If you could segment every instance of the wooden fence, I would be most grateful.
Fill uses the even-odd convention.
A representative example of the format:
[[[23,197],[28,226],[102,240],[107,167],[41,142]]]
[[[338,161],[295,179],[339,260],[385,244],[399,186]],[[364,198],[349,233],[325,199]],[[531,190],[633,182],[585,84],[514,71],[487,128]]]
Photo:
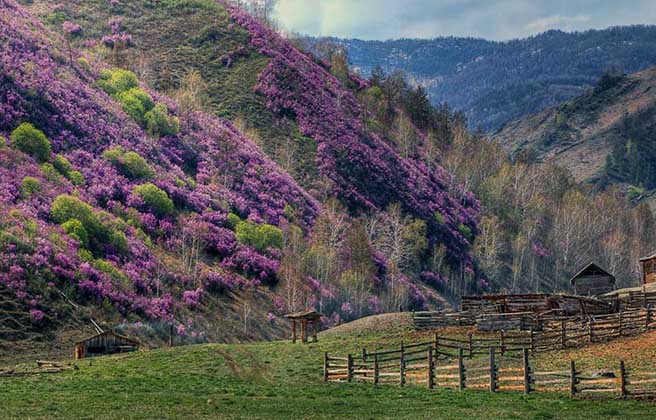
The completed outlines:
[[[622,360],[612,369],[594,372],[586,372],[578,370],[573,360],[562,370],[536,370],[531,367],[528,348],[522,349],[519,357],[509,357],[499,356],[495,348],[490,347],[487,352],[487,360],[483,359],[484,363],[478,363],[474,360],[467,359],[463,349],[458,349],[458,355],[454,358],[440,358],[440,351],[432,345],[425,347],[421,344],[402,347],[397,351],[378,352],[373,354],[342,357],[332,357],[325,353],[323,376],[324,382],[367,382],[375,385],[386,384],[403,386],[408,385],[421,385],[432,389],[439,388],[465,390],[486,390],[490,392],[522,392],[526,394],[533,392],[555,392],[568,393],[572,396],[580,394],[612,394],[623,397],[635,397],[656,396],[656,372],[629,371]]]

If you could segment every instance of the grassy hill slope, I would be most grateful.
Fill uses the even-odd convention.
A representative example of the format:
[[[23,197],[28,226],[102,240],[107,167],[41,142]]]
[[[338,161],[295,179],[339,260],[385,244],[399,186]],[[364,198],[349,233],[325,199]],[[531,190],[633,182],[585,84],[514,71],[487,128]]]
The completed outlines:
[[[143,419],[156,418],[287,419],[291,418],[326,419],[348,418],[389,419],[408,418],[531,419],[648,418],[653,409],[653,403],[615,400],[572,400],[565,394],[533,394],[527,397],[514,393],[491,394],[486,392],[442,390],[430,391],[421,387],[373,386],[369,384],[325,384],[321,383],[323,351],[335,354],[358,353],[361,346],[389,346],[416,334],[407,328],[391,329],[387,326],[358,335],[351,332],[328,332],[321,334],[319,343],[293,345],[289,342],[228,345],[203,345],[141,352],[134,354],[79,361],[79,370],[46,376],[0,378],[3,394],[3,418],[48,418]]]

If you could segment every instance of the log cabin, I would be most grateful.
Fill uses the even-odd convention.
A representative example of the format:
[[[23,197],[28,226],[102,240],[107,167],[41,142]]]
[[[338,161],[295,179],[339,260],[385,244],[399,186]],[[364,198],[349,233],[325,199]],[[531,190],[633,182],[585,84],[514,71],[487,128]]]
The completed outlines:
[[[642,285],[646,285],[656,283],[656,251],[648,256],[641,258],[640,262],[642,270]]]
[[[608,293],[616,289],[615,288],[616,280],[614,276],[596,264],[591,262],[584,267],[573,276],[570,281],[577,295],[584,296],[596,296]]]
[[[136,351],[138,350],[140,343],[135,340],[115,333],[111,331],[106,331],[76,343],[75,350],[75,359],[81,359],[89,357],[93,357],[121,353]]]

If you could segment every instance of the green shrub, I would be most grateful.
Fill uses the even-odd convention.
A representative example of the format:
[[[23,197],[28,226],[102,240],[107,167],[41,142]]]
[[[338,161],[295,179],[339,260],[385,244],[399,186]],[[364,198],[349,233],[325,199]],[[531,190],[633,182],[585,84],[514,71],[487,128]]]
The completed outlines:
[[[63,156],[58,154],[55,158],[52,163],[55,169],[64,177],[68,177],[72,169],[71,163]]]
[[[463,224],[460,224],[458,227],[459,232],[468,240],[470,241],[473,239],[472,232],[471,228]]]
[[[23,198],[29,198],[36,193],[41,192],[41,185],[40,181],[36,178],[28,176],[23,178],[21,185],[21,194]]]
[[[259,225],[249,221],[242,221],[237,224],[235,232],[237,240],[241,243],[252,247],[260,251],[264,251],[268,248],[276,248],[281,249],[283,246],[283,235],[281,230],[275,226],[267,224],[259,224]]]
[[[113,230],[110,234],[109,245],[119,254],[125,254],[129,249],[128,241],[126,235],[121,231],[117,230]]]
[[[74,218],[81,222],[89,237],[93,238],[102,243],[106,243],[108,239],[108,232],[94,212],[91,206],[87,204],[75,197],[67,195],[60,195],[54,201],[51,207],[51,216],[56,223],[63,224]]]
[[[81,261],[86,262],[92,262],[94,259],[93,254],[88,250],[82,248],[78,250],[77,254]]]
[[[73,185],[76,186],[81,186],[85,184],[86,180],[82,173],[78,171],[71,171],[68,176],[68,178]]]
[[[61,180],[61,176],[54,166],[50,163],[45,163],[40,166],[40,169],[42,173],[47,180],[51,182],[58,182]]]
[[[230,229],[234,230],[241,221],[241,218],[237,215],[236,214],[232,212],[228,214],[227,219],[227,227]]]
[[[12,132],[10,136],[13,146],[19,150],[27,154],[32,156],[40,162],[45,162],[50,158],[51,152],[51,145],[43,132],[37,129],[31,123],[22,123]]]
[[[79,57],[76,61],[79,67],[88,72],[90,72],[92,69],[90,62],[85,58],[83,57]]]
[[[80,220],[74,218],[67,221],[61,225],[67,235],[77,240],[83,248],[87,248],[89,244],[89,238],[88,233]]]
[[[116,146],[103,152],[102,156],[116,167],[122,174],[131,179],[148,179],[153,177],[155,174],[145,159],[137,153],[132,151],[126,152],[122,146]]]
[[[133,189],[133,193],[140,198],[149,209],[159,216],[163,216],[170,215],[174,210],[174,206],[172,201],[169,197],[167,193],[151,183],[148,183],[137,186]]]
[[[167,107],[162,104],[157,104],[153,109],[146,113],[145,117],[145,126],[147,130],[151,135],[159,137],[161,136],[176,135],[179,131],[179,121],[177,117],[169,115]]]
[[[146,124],[146,114],[153,109],[154,104],[149,94],[138,88],[134,88],[118,94],[117,98],[121,104],[124,111],[133,119],[138,123],[143,126]]]
[[[138,79],[134,73],[123,69],[114,69],[110,70],[104,70],[101,72],[100,79],[98,82],[99,86],[106,92],[111,95],[116,95],[134,88],[138,88]]]

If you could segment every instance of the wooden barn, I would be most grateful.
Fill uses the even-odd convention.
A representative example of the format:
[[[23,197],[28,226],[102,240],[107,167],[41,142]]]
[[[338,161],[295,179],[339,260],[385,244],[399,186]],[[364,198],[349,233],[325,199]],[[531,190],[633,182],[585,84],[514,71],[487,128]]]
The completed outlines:
[[[138,350],[140,343],[135,340],[115,333],[111,331],[107,331],[88,338],[77,343],[75,349],[75,358],[78,359],[121,353],[136,351]]]
[[[591,262],[582,269],[571,278],[571,283],[577,295],[584,296],[595,296],[605,294],[615,290],[615,286],[616,280],[614,276],[596,264]]]
[[[642,258],[641,257],[640,261],[642,268],[642,284],[645,285],[649,284],[656,283],[656,251],[650,255]]]

